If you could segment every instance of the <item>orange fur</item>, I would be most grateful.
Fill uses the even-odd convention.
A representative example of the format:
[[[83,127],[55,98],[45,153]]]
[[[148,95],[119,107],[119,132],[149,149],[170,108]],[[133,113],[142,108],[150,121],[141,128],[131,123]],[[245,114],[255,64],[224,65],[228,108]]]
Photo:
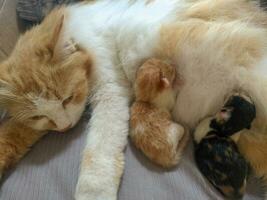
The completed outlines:
[[[14,51],[8,60],[1,64],[0,71],[0,81],[1,85],[0,96],[0,101],[1,105],[8,109],[10,116],[29,126],[34,122],[31,118],[33,112],[36,108],[33,102],[35,99],[41,97],[48,100],[62,100],[73,94],[73,101],[78,104],[87,97],[88,91],[88,79],[91,73],[92,60],[88,54],[79,49],[74,49],[70,51],[68,48],[57,50],[61,46],[66,44],[60,44],[58,38],[63,25],[63,8],[62,8],[51,13],[40,26],[36,26],[20,38],[16,46]],[[43,128],[49,130],[58,127],[51,127],[48,122]],[[78,90],[70,91],[71,87]],[[55,31],[47,31],[50,29]],[[37,54],[37,59],[35,58]]]
[[[233,60],[233,66],[242,66],[249,67],[255,64],[255,60],[262,57],[264,53],[265,42],[263,37],[255,37],[257,29],[250,29],[251,34],[245,34],[241,31],[237,33],[230,35],[231,31],[237,26],[232,22],[230,23],[208,22],[198,19],[190,19],[190,20],[170,25],[162,26],[161,33],[161,40],[158,46],[157,51],[157,56],[161,58],[168,59],[181,54],[181,56],[185,49],[189,43],[193,47],[202,45],[203,41],[210,39],[209,34],[210,32],[214,31],[222,33],[225,32],[225,37],[218,38],[214,46],[216,45],[220,46],[224,45],[225,50],[224,53],[230,61]],[[240,28],[247,26],[244,22]]]
[[[266,26],[266,14],[256,6],[252,6],[245,1],[233,0],[228,0],[224,1],[218,0],[212,1],[211,0],[200,1],[188,10],[185,15],[188,20],[169,25],[162,26],[161,33],[161,40],[156,51],[158,57],[165,59],[175,58],[183,60],[186,50],[193,50],[189,53],[193,54],[195,45],[199,47],[205,42],[213,41],[212,46],[217,47],[203,50],[195,52],[199,57],[207,58],[213,54],[214,49],[225,49],[222,53],[226,56],[229,63],[229,68],[240,66],[249,69],[256,64],[255,62],[264,56],[266,43],[265,36],[266,30],[262,29]],[[253,169],[258,176],[263,176],[267,177],[267,166],[266,162],[267,148],[267,139],[261,135],[256,136],[261,133],[248,133],[238,139],[238,144],[240,149],[245,158],[250,162]],[[263,129],[259,127],[265,127],[266,122],[259,118],[261,109],[257,109],[258,118],[256,120],[261,122],[254,126],[253,129]],[[216,39],[211,37],[209,33],[213,31],[218,33]],[[247,32],[241,31],[245,27]],[[234,34],[228,34],[234,31]]]
[[[64,21],[68,16],[63,7],[53,11],[43,22],[42,24],[34,27],[23,35],[18,41],[14,50],[8,59],[0,64],[0,106],[7,110],[9,117],[7,121],[0,126],[0,176],[6,168],[19,160],[37,140],[49,130],[63,131],[74,126],[78,120],[85,105],[89,89],[89,78],[91,78],[93,62],[90,55],[76,45],[74,41],[69,37],[68,43],[63,43],[61,33],[64,28]],[[72,116],[77,110],[76,119],[69,117],[69,112]]]
[[[38,96],[47,101],[58,101],[62,102],[67,99],[69,104],[73,106],[81,104],[88,95],[89,79],[92,75],[92,67],[93,63],[92,56],[78,47],[72,39],[68,38],[69,44],[62,43],[67,40],[61,35],[64,28],[64,20],[69,18],[64,6],[52,12],[42,23],[24,34],[19,40],[11,56],[4,62],[0,64],[0,105],[8,110],[11,120],[4,123],[0,129],[0,176],[3,169],[14,163],[27,152],[28,148],[45,133],[44,131],[49,129],[58,130],[65,127],[58,127],[60,123],[53,119],[48,118],[39,129],[43,131],[36,131],[32,129],[43,116],[42,112],[33,102]],[[217,41],[211,48],[202,49],[197,58],[208,58],[207,54],[212,55],[214,49],[225,49],[224,53],[231,66],[243,66],[248,68],[252,66],[253,62],[263,55],[262,51],[266,38],[256,31],[266,26],[266,14],[252,3],[244,0],[204,0],[193,2],[191,7],[184,12],[179,11],[178,18],[184,20],[170,25],[164,25],[161,30],[161,39],[159,43],[156,56],[165,59],[180,58],[187,43],[194,50],[208,40]],[[156,81],[156,84],[149,84],[137,74],[136,95],[137,102],[131,107],[131,137],[136,146],[142,150],[149,158],[162,165],[168,167],[177,163],[188,138],[188,134],[183,132],[183,128],[172,122],[168,109],[162,109],[158,104],[163,99],[159,98],[166,90],[164,81],[159,79],[161,70],[157,67],[164,66],[168,68],[166,64],[154,59],[145,64],[150,66],[149,73],[156,73],[149,81]],[[249,161],[259,176],[267,175],[266,157],[267,151],[266,145],[267,139],[262,136],[257,136],[250,133],[240,137],[238,144],[241,151]],[[167,127],[173,126],[179,130],[177,144],[172,140],[168,141],[168,134]],[[122,170],[122,155],[118,155],[116,162],[119,177]],[[139,123],[146,130],[156,130],[154,131],[144,131],[143,135],[137,128]],[[215,31],[216,40],[207,36],[210,30]],[[228,37],[221,37],[232,31],[237,26],[236,33]],[[249,31],[246,35],[237,29],[248,25],[250,26],[242,30]],[[89,153],[84,165],[90,165],[91,159]],[[146,0],[147,5],[154,1]],[[219,64],[225,60],[218,60]],[[171,82],[170,77],[165,76]],[[62,107],[68,106],[63,103]]]
[[[267,25],[267,18],[266,11],[264,11],[252,1],[228,0],[205,0],[194,3],[183,15],[186,19],[185,21],[170,25],[163,26],[161,32],[161,41],[157,50],[157,56],[166,59],[182,54],[181,52],[184,51],[184,44],[188,41],[193,45],[201,45],[201,41],[205,41],[205,37],[209,39],[207,34],[211,27],[217,26],[221,33],[226,32],[234,27],[235,27],[235,22],[239,23],[240,28],[249,26],[251,33],[246,35],[241,32],[230,37],[227,40],[219,42],[220,48],[226,44],[232,44],[224,47],[228,50],[224,52],[229,60],[233,60],[231,66],[242,66],[249,68],[255,64],[255,60],[261,58],[264,54],[263,50],[266,43],[264,37],[259,35],[256,37],[257,29],[260,30]],[[267,152],[267,137],[257,132],[242,133],[238,141],[238,146],[241,152],[249,162],[258,177],[264,177],[267,181],[267,164],[266,160]],[[256,129],[265,125],[265,121],[262,121],[256,125]],[[181,13],[177,15],[180,17]]]
[[[251,132],[252,131],[246,131],[248,132],[243,132],[240,136],[238,143],[237,142],[240,151],[245,157],[249,162],[255,173],[257,177],[263,177],[266,181],[267,179],[267,164],[266,160],[267,152],[267,137],[264,135],[259,134]]]
[[[0,129],[0,175],[1,177],[3,171],[9,167],[14,164],[29,150],[31,146],[45,134],[45,132],[36,131],[23,125],[24,124],[15,123],[12,121],[6,121],[1,124]]]
[[[188,134],[182,126],[173,122],[169,110],[164,107],[161,107],[157,102],[153,101],[165,90],[170,90],[174,92],[173,84],[175,81],[175,67],[157,59],[150,59],[141,66],[137,73],[135,88],[136,100],[131,108],[131,114],[130,125],[131,129],[130,134],[132,140],[136,147],[143,151],[144,154],[154,162],[164,167],[171,167],[175,165],[179,162],[182,152],[188,140]],[[168,96],[163,96],[166,98],[173,98]]]
[[[267,21],[266,13],[256,3],[252,1],[234,0],[206,0],[196,3],[185,12],[185,16],[189,18],[196,18],[201,19],[207,21],[227,21],[240,20],[246,23],[250,23],[256,25],[263,26],[267,25]]]
[[[162,40],[158,48],[158,56],[165,58],[169,58],[182,51],[183,51],[183,45],[186,40],[191,42],[193,44],[198,45],[205,37],[211,26],[220,25],[219,29],[223,32],[232,27],[222,26],[219,24],[236,20],[243,22],[244,26],[251,24],[256,27],[266,27],[267,16],[265,12],[251,2],[235,0],[206,0],[204,1],[200,1],[186,11],[185,16],[189,19],[185,22],[175,24],[177,25],[164,26],[161,33],[162,37]],[[229,41],[220,43],[219,45],[232,44],[225,48],[229,51],[226,52],[228,58],[233,60],[233,66],[240,66],[251,67],[255,58],[259,58],[262,57],[265,43],[263,37],[255,37],[255,35],[243,35],[242,33],[228,38]],[[265,136],[249,132],[241,135],[238,141],[238,145],[241,152],[250,163],[257,176],[262,177],[262,176],[267,177],[267,166],[266,162],[267,148],[266,149],[267,139]],[[246,50],[247,54],[244,54],[244,50]],[[263,126],[263,121],[259,126]]]

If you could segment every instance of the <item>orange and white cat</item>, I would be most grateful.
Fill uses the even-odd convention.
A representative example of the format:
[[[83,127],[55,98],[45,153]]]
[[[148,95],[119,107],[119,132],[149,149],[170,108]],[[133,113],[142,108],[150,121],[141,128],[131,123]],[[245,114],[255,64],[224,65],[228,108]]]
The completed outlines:
[[[93,71],[92,67],[93,63],[89,55],[79,48],[71,39],[60,43],[60,35],[64,20],[63,15],[60,10],[49,15],[40,27],[35,27],[21,37],[16,46],[9,59],[1,63],[0,72],[0,101],[1,107],[8,111],[8,115],[0,127],[0,177],[3,171],[16,162],[26,153],[33,144],[49,130],[53,130],[63,132],[74,126],[79,119],[84,109],[87,100],[89,88],[89,78]],[[54,23],[54,16],[57,20]]]
[[[179,78],[176,74],[176,69],[174,65],[170,64],[166,61],[162,61],[154,58],[148,60],[138,69],[134,86],[135,97],[135,101],[131,107],[130,124],[130,136],[134,144],[138,148],[152,161],[164,167],[168,168],[177,165],[180,160],[183,150],[186,145],[189,138],[189,133],[180,125],[172,121],[171,111],[175,103],[175,99],[180,85]]]
[[[127,142],[130,115],[129,106],[133,96],[133,85],[138,67],[148,58],[155,57],[173,60],[175,65],[179,67],[178,72],[184,82],[177,97],[173,112],[174,120],[193,129],[200,120],[217,112],[223,104],[224,99],[230,92],[238,90],[246,92],[252,98],[257,110],[257,118],[250,131],[239,139],[240,148],[259,175],[267,176],[266,152],[267,136],[265,131],[267,115],[267,14],[254,3],[246,0],[121,0],[102,0],[91,3],[83,3],[60,8],[49,15],[44,22],[29,31],[21,37],[12,54],[0,67],[0,101],[13,119],[2,125],[4,128],[9,123],[13,126],[29,126],[31,130],[63,130],[75,124],[84,108],[88,96],[93,109],[88,131],[88,136],[83,154],[80,173],[75,198],[79,200],[115,200],[124,166],[123,150]],[[19,151],[19,157],[15,153],[10,156],[6,150],[6,143],[16,144],[32,134],[25,129],[3,128],[0,137],[0,163],[5,165],[5,160],[19,159],[25,151]],[[65,57],[64,46],[72,40],[81,50]],[[30,146],[36,139],[24,143],[24,146]],[[93,69],[92,73],[88,72],[88,67]],[[12,136],[14,132],[19,135]]]

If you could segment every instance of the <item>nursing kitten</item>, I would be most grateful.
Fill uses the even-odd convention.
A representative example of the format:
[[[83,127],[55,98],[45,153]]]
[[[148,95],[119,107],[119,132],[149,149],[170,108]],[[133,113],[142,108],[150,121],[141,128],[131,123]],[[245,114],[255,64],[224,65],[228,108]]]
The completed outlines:
[[[85,104],[87,100],[89,85],[89,78],[92,71],[92,65],[90,57],[69,38],[63,43],[60,38],[61,31],[64,27],[63,24],[64,18],[61,11],[58,10],[47,17],[41,26],[36,26],[30,31],[21,36],[14,50],[8,59],[0,64],[0,103],[1,107],[7,110],[8,116],[1,124],[0,129],[0,177],[3,171],[16,162],[26,153],[33,144],[49,130],[63,132],[74,126],[79,119],[84,109]]]
[[[256,111],[255,106],[248,98],[236,95],[234,95],[229,99],[221,110],[217,113],[215,117],[211,117],[204,120],[197,127],[194,135],[195,147],[195,159],[198,167],[202,174],[208,179],[210,183],[228,199],[242,199],[245,191],[248,173],[248,163],[239,151],[236,143],[239,138],[240,131],[247,128],[250,128],[252,122],[256,116]]]
[[[169,63],[156,59],[149,59],[138,70],[134,87],[136,99],[131,108],[130,127],[130,136],[135,146],[139,149],[152,161],[164,167],[171,167],[177,164],[179,161],[184,148],[188,140],[188,134],[182,126],[173,122],[170,112],[174,105],[178,84],[175,67]]]

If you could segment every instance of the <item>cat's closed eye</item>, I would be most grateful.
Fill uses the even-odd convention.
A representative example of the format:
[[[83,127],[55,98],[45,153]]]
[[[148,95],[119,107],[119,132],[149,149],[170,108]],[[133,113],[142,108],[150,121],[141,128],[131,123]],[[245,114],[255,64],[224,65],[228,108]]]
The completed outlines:
[[[64,100],[62,104],[64,108],[72,101],[73,97],[73,95],[70,96]]]
[[[37,115],[30,118],[32,120],[37,120],[35,121],[40,120],[46,118],[48,118],[44,115]]]

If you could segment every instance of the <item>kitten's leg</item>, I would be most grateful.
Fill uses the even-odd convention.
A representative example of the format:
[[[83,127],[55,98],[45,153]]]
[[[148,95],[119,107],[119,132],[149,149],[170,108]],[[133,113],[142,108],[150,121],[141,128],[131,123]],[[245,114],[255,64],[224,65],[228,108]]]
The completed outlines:
[[[77,200],[117,200],[117,193],[120,181],[123,171],[124,162],[123,151],[127,141],[129,114],[129,100],[127,92],[128,90],[115,84],[107,84],[105,87],[101,88],[93,98],[93,111],[88,130],[88,136],[83,154],[80,174],[77,186],[76,194],[75,196]]]
[[[22,125],[23,124],[18,124],[12,121],[7,121],[3,122],[0,126],[0,177],[1,177],[4,171],[9,167],[16,163],[19,159],[23,157],[24,155],[37,140],[42,137],[45,133],[46,132],[41,132],[35,131],[29,128]]]

